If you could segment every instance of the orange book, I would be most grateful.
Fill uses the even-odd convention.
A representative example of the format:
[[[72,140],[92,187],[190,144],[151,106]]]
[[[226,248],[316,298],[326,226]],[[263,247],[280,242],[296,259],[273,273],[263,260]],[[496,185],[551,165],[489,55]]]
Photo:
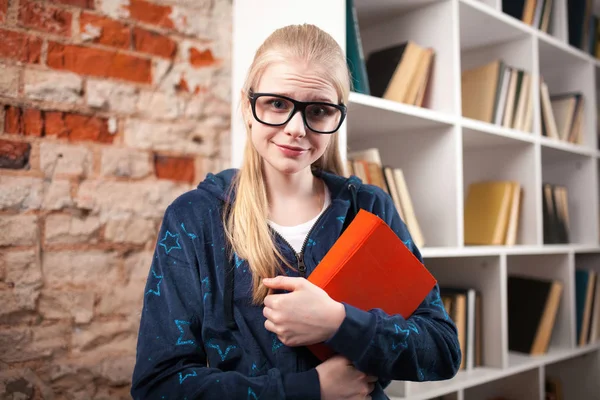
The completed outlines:
[[[399,314],[407,319],[422,302],[437,282],[428,270],[383,220],[368,211],[360,209],[353,220],[308,278],[309,281],[326,291],[332,299],[349,304],[365,311],[376,308],[381,309],[389,315]],[[324,343],[307,346],[323,362],[334,354]]]

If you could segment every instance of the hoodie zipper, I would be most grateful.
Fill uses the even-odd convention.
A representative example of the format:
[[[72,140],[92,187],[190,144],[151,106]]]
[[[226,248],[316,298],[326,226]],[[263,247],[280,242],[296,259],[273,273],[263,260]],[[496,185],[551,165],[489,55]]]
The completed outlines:
[[[301,248],[301,252],[297,253],[288,241],[275,230],[276,229],[271,228],[277,237],[279,237],[294,253],[296,257],[298,269],[302,277],[306,277],[306,266],[304,260],[304,255],[306,247],[311,236],[314,230],[319,224],[329,210],[333,206],[333,201],[331,201],[330,204],[323,212],[315,222],[309,231],[305,238]],[[356,190],[355,184],[351,183],[347,186],[352,192]]]
[[[331,203],[323,212],[315,222],[309,231],[305,238],[299,253],[294,250],[293,246],[283,237],[275,230],[273,229],[274,233],[293,251],[296,257],[297,261],[297,266],[301,276],[306,278],[306,266],[304,260],[304,255],[306,247],[311,236],[314,230],[319,224],[322,219],[331,207]]]

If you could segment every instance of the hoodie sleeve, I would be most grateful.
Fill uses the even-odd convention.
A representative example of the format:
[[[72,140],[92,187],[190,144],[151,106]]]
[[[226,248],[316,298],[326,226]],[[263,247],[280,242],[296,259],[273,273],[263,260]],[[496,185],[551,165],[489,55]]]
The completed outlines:
[[[202,300],[207,291],[201,278],[191,239],[202,239],[202,232],[189,233],[172,206],[168,207],[163,220],[144,291],[143,307],[138,335],[136,362],[133,372],[131,394],[133,399],[188,399],[222,400],[227,399],[320,399],[320,383],[316,369],[298,373],[283,374],[277,369],[270,369],[262,376],[249,376],[233,371],[225,371],[207,366],[207,359],[201,333],[203,315]]]
[[[440,297],[439,287],[437,283],[425,299],[407,320],[400,315],[388,315],[380,309],[365,311],[344,303],[346,316],[338,330],[326,343],[336,352],[345,356],[354,362],[359,370],[378,377],[383,381],[390,380],[429,381],[449,379],[456,375],[460,365],[461,355],[456,326],[446,312]],[[411,250],[422,263],[422,256],[413,241],[405,224],[401,219],[391,199],[381,190],[380,197],[385,200],[375,202],[372,212],[382,218]]]

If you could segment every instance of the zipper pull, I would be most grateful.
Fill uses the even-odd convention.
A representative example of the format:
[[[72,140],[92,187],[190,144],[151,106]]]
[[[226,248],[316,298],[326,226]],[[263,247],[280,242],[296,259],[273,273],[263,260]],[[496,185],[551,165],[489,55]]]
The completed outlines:
[[[303,258],[303,254],[301,253],[299,254],[297,254],[298,264],[298,268],[300,273],[302,277],[305,277],[306,271],[306,267]]]

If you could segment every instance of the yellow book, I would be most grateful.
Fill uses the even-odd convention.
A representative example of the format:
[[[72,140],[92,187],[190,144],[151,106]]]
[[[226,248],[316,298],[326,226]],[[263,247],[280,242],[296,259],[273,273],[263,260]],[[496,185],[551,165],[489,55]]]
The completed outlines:
[[[508,225],[513,196],[513,189],[519,186],[513,181],[498,181],[483,181],[472,183],[469,187],[465,202],[464,217],[464,241],[466,245],[500,245],[504,244]]]

